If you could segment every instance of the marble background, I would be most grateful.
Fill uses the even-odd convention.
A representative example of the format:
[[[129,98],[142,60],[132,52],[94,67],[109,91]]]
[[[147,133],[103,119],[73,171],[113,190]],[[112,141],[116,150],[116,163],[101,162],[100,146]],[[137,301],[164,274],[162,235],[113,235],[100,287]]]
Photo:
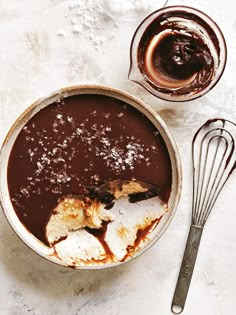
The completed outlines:
[[[139,22],[129,23],[122,21],[114,21],[98,10],[92,0],[65,1],[61,0],[42,0],[38,1],[26,0],[0,0],[0,143],[4,138],[7,131],[16,118],[31,102],[63,86],[88,82],[109,85],[126,91],[137,96],[153,107],[167,123],[178,145],[183,165],[183,189],[180,203],[176,214],[170,226],[162,238],[146,253],[134,261],[113,269],[93,271],[75,271],[54,265],[39,257],[22,243],[9,226],[2,212],[0,214],[0,315],[45,315],[85,314],[108,315],[151,314],[166,315],[171,314],[170,307],[191,219],[191,173],[190,146],[192,137],[198,127],[209,118],[221,116],[236,121],[235,79],[236,67],[236,5],[233,0],[217,1],[169,1],[169,5],[182,4],[193,6],[206,12],[219,24],[226,38],[228,49],[228,60],[225,72],[221,80],[215,88],[205,96],[195,101],[177,104],[156,99],[134,83],[127,80],[127,73],[129,66],[129,47],[131,38]],[[206,226],[184,314],[191,315],[235,315],[234,302],[236,287],[236,217],[235,212],[236,196],[235,189],[236,175],[234,174],[223,191]],[[81,21],[75,23],[72,2],[81,3]],[[92,21],[86,21],[88,4],[91,4]]]

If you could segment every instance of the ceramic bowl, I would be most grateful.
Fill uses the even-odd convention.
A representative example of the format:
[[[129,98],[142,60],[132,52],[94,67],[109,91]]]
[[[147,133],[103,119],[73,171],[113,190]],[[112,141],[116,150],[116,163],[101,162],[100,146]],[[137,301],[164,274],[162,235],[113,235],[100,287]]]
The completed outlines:
[[[157,227],[151,232],[149,237],[140,250],[133,255],[132,258],[128,258],[127,261],[140,255],[153,245],[161,236],[165,232],[171,221],[175,212],[180,197],[182,178],[181,166],[179,154],[175,143],[166,125],[156,112],[143,102],[133,96],[118,90],[108,87],[92,85],[83,85],[64,88],[44,98],[37,101],[27,108],[12,126],[6,137],[1,149],[0,158],[0,195],[1,205],[6,217],[14,231],[22,240],[26,244],[35,252],[41,256],[52,262],[69,267],[71,265],[56,256],[53,249],[45,245],[26,229],[17,216],[12,204],[9,193],[7,179],[7,171],[9,155],[16,139],[23,127],[37,112],[60,98],[81,94],[95,94],[109,96],[123,101],[134,107],[146,116],[159,132],[164,140],[168,150],[171,162],[172,174],[172,187],[170,197],[168,203],[168,210],[163,217]],[[84,269],[96,269],[116,266],[122,262],[109,263],[89,265],[77,263],[73,268]]]

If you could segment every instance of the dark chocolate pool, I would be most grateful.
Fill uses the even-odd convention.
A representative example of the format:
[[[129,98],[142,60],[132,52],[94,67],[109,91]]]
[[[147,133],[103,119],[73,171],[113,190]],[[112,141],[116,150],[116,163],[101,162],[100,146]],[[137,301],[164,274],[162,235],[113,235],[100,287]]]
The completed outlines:
[[[28,230],[40,240],[46,244],[45,229],[51,214],[59,199],[71,194],[80,195],[86,186],[98,186],[110,180],[121,179],[135,179],[157,186],[160,192],[160,197],[165,201],[169,199],[172,181],[171,163],[167,148],[160,134],[149,120],[140,112],[131,106],[115,98],[94,94],[85,94],[65,98],[42,109],[32,118],[28,121],[20,132],[12,148],[8,165],[8,184],[11,200],[18,217]]]

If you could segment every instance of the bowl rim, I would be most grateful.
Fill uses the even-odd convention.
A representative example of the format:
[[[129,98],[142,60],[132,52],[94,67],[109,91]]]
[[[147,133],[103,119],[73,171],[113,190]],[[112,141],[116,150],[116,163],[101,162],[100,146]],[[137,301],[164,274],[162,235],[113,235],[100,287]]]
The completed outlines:
[[[18,222],[15,224],[4,204],[4,199],[3,195],[2,182],[0,182],[0,205],[9,224],[16,234],[31,250],[47,260],[61,266],[77,269],[101,269],[118,266],[118,265],[126,263],[138,257],[152,247],[161,237],[164,234],[172,220],[177,208],[180,198],[182,187],[182,169],[179,152],[173,137],[171,134],[162,118],[148,105],[144,102],[131,94],[109,86],[92,84],[82,84],[80,85],[75,85],[62,88],[51,93],[44,97],[40,98],[25,109],[12,125],[9,130],[2,144],[0,151],[0,173],[4,168],[7,173],[7,168],[8,162],[4,167],[3,162],[4,152],[7,145],[15,133],[16,128],[20,126],[20,129],[10,147],[7,157],[7,163],[14,142],[25,123],[41,109],[39,105],[43,105],[43,108],[52,104],[51,99],[65,98],[71,95],[88,94],[95,94],[109,96],[126,101],[131,107],[136,107],[132,104],[136,104],[139,111],[143,113],[141,109],[143,109],[149,116],[145,115],[151,123],[157,122],[161,136],[165,135],[166,139],[163,139],[167,147],[170,156],[172,169],[172,177],[173,179],[173,167],[175,168],[176,182],[174,204],[166,221],[160,233],[147,243],[143,248],[123,262],[110,263],[102,265],[77,265],[76,267],[68,265],[64,262],[57,259],[49,252],[50,248],[37,239],[21,222],[17,216]],[[17,230],[17,224],[20,224],[35,241],[35,247]],[[48,253],[41,251],[37,248],[37,244],[47,248]],[[7,189],[8,195],[10,191]],[[169,150],[171,147],[172,153]],[[13,206],[11,205],[12,209],[14,210]],[[149,118],[152,117],[153,121]],[[169,144],[165,141],[168,140]],[[172,186],[174,181],[172,180]],[[74,94],[69,94],[74,92]],[[45,105],[49,101],[49,103]]]

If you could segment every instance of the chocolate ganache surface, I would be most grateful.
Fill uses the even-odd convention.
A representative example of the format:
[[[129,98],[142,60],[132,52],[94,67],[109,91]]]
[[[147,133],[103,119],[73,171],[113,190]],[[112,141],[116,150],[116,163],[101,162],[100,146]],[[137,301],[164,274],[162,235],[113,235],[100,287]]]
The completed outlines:
[[[86,94],[67,97],[49,105],[38,112],[27,122],[20,132],[12,148],[8,164],[8,184],[10,196],[15,210],[20,220],[31,233],[44,243],[49,244],[45,235],[46,226],[51,215],[59,200],[69,195],[82,195],[86,187],[97,187],[109,181],[118,179],[142,181],[158,187],[159,196],[163,201],[167,202],[171,191],[172,177],[171,164],[168,151],[163,139],[152,123],[140,112],[131,106],[115,98],[94,94]]]

